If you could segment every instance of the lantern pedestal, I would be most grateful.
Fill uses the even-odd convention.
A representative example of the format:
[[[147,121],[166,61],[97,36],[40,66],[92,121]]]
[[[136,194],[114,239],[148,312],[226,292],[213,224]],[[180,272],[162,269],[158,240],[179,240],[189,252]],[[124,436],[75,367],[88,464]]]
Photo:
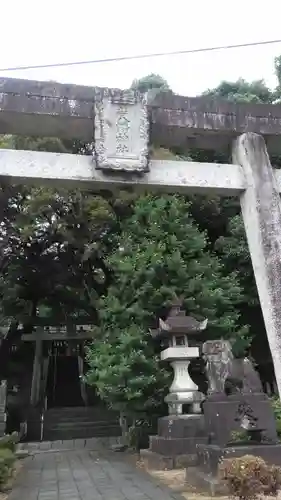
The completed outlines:
[[[149,467],[158,469],[158,470],[188,467],[197,463],[197,444],[207,444],[207,439],[205,433],[204,415],[190,415],[171,415],[158,419],[158,434],[155,436],[150,436],[150,446],[149,450],[142,450],[141,455]]]
[[[168,405],[170,415],[182,415],[183,413],[194,414],[201,414],[201,403],[205,397],[198,391],[198,386],[194,383],[189,374],[189,365],[191,360],[199,357],[199,351],[198,347],[189,347],[187,345],[180,347],[170,347],[161,352],[161,360],[170,362],[170,364],[174,371],[174,378],[165,401]],[[183,411],[185,406],[188,411]]]
[[[159,469],[170,469],[193,465],[197,458],[196,449],[197,444],[203,444],[207,442],[205,432],[204,417],[201,410],[201,406],[204,396],[198,391],[198,387],[193,381],[189,373],[189,366],[191,361],[199,357],[199,347],[189,347],[189,340],[194,341],[200,332],[204,331],[207,325],[207,320],[201,322],[189,316],[181,308],[181,301],[176,301],[172,307],[170,313],[165,321],[159,319],[159,328],[152,332],[153,337],[161,339],[164,349],[161,353],[161,360],[170,363],[174,372],[174,378],[165,401],[168,406],[169,415],[158,419],[158,434],[150,437],[150,449],[141,451],[142,457],[148,466]]]
[[[189,375],[189,365],[191,360],[199,356],[199,349],[196,347],[190,347],[186,346],[179,346],[169,347],[161,352],[161,360],[170,362],[174,372],[174,378],[168,394],[164,401],[168,404],[169,412],[169,416],[158,419],[158,434],[155,436],[150,436],[150,449],[142,451],[142,457],[149,467],[153,467],[157,469],[171,469],[191,466],[196,464],[197,458],[197,444],[207,444],[207,440],[205,429],[204,417],[201,410],[201,404],[203,400],[203,395],[198,390],[198,388]]]

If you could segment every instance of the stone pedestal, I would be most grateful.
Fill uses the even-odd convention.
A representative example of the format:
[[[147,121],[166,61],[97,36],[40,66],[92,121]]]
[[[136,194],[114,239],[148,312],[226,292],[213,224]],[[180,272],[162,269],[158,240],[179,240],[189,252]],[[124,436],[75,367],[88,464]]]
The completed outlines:
[[[186,467],[186,481],[196,487],[212,495],[223,494],[227,494],[224,484],[218,480],[218,467],[221,460],[227,458],[241,457],[247,455],[251,455],[258,456],[265,460],[267,463],[281,466],[281,444],[251,444],[250,442],[243,445],[237,443],[230,446],[224,446],[205,444],[198,444],[197,449],[197,460],[196,467]]]
[[[278,441],[274,416],[269,399],[265,394],[251,393],[243,394],[239,393],[227,396],[213,393],[203,405],[208,443],[197,443],[197,460],[196,467],[186,469],[186,478],[189,483],[211,494],[225,493],[223,486],[217,479],[219,462],[224,458],[239,457],[246,455],[252,455],[259,456],[271,464],[281,465],[281,445]],[[249,441],[249,437],[243,442],[236,441],[233,432],[238,431],[243,431],[243,422],[246,416],[248,420],[253,419],[258,429],[262,430],[262,442]]]
[[[263,429],[263,437],[270,442],[276,443],[278,440],[275,420],[271,404],[267,395],[263,393],[255,394],[251,393],[245,394],[236,393],[228,396],[220,394],[211,394],[203,404],[203,409],[205,418],[206,430],[208,434],[209,440],[212,444],[216,444],[223,446],[232,441],[231,432],[241,430],[241,424],[245,415],[252,416],[260,429]]]
[[[207,438],[205,432],[204,415],[171,415],[159,419],[158,424],[158,435],[150,437],[150,449],[141,452],[143,458],[147,461],[149,466],[158,469],[170,469],[194,465],[197,461],[197,444],[207,443]]]
[[[189,405],[189,413],[201,413],[200,404],[203,399],[203,395],[198,390],[198,388],[189,375],[189,365],[191,360],[199,357],[199,351],[198,347],[189,347],[187,345],[183,347],[175,346],[177,347],[169,347],[161,352],[161,360],[165,361],[169,361],[174,371],[174,378],[167,397],[166,396],[165,401],[168,405],[170,415],[179,415],[183,413],[183,405]]]
[[[281,466],[281,444],[252,444],[249,442],[248,444],[240,445],[237,443],[230,446],[221,447],[217,445],[198,445],[198,460],[197,465],[206,473],[216,475],[217,473],[219,462],[224,458],[241,457],[245,455],[252,455],[262,457],[267,463],[274,464]]]
[[[186,469],[186,480],[195,486],[200,487],[212,495],[223,492],[223,485],[218,479],[218,465],[223,458],[240,457],[247,454],[261,457],[269,463],[281,465],[281,445],[278,441],[276,426],[273,410],[269,399],[262,391],[262,387],[258,375],[249,359],[234,359],[230,343],[226,341],[205,341],[203,348],[206,364],[206,373],[209,383],[208,397],[203,404],[203,411],[205,419],[205,425],[208,443],[197,443],[197,462],[196,467]]]

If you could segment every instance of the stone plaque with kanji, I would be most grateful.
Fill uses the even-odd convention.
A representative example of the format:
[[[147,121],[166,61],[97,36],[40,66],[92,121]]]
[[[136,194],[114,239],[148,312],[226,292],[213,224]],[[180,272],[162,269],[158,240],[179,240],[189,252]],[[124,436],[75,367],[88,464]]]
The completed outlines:
[[[95,165],[97,169],[110,172],[115,171],[134,173],[143,173],[149,170],[148,158],[149,126],[148,116],[145,96],[136,91],[123,91],[106,89],[96,90],[95,103],[95,130],[94,153]]]

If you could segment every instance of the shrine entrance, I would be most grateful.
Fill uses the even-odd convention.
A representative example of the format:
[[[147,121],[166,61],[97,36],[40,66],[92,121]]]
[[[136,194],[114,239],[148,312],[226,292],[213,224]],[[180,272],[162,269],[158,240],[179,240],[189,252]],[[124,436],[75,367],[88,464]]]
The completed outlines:
[[[21,338],[23,342],[33,346],[33,364],[31,368],[31,383],[29,387],[27,410],[25,419],[27,431],[26,439],[30,441],[76,439],[98,436],[105,431],[110,435],[119,435],[120,428],[117,414],[105,406],[96,393],[95,388],[86,384],[84,377],[88,370],[86,359],[86,345],[93,342],[93,324],[81,324],[81,320],[77,323],[55,326],[48,326],[38,319],[38,325],[34,327],[32,333],[23,334]]]
[[[49,362],[46,395],[48,406],[48,408],[57,407],[76,407],[84,406],[86,402],[82,399],[81,378],[79,371],[79,361],[78,356],[72,355],[73,356],[55,355],[50,357]]]
[[[79,407],[88,405],[86,390],[84,381],[85,365],[85,341],[83,338],[84,329],[80,329],[80,336],[75,332],[62,332],[59,328],[59,334],[57,330],[53,335],[61,336],[61,339],[44,340],[43,357],[45,365],[45,369],[42,374],[43,379],[41,393],[44,392],[45,405],[47,408],[60,407]]]
[[[23,335],[22,340],[26,342],[31,342],[35,344],[35,348],[31,389],[30,394],[30,404],[34,407],[39,407],[47,409],[57,407],[79,407],[88,405],[88,398],[86,385],[84,379],[84,375],[87,370],[85,358],[85,347],[87,342],[93,337],[91,335],[92,325],[72,325],[65,326],[38,326],[32,334],[27,334]]]

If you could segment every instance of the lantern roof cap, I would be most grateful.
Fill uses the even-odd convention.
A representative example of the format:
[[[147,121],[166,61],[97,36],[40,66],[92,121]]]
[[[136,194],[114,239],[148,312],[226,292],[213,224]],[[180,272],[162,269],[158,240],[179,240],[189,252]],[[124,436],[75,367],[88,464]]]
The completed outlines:
[[[174,335],[180,334],[185,335],[192,335],[197,334],[205,330],[207,326],[208,320],[199,321],[193,317],[186,315],[186,311],[182,309],[183,300],[176,299],[172,305],[168,317],[164,320],[160,318],[159,323],[158,329],[151,331],[153,337],[168,337]]]

